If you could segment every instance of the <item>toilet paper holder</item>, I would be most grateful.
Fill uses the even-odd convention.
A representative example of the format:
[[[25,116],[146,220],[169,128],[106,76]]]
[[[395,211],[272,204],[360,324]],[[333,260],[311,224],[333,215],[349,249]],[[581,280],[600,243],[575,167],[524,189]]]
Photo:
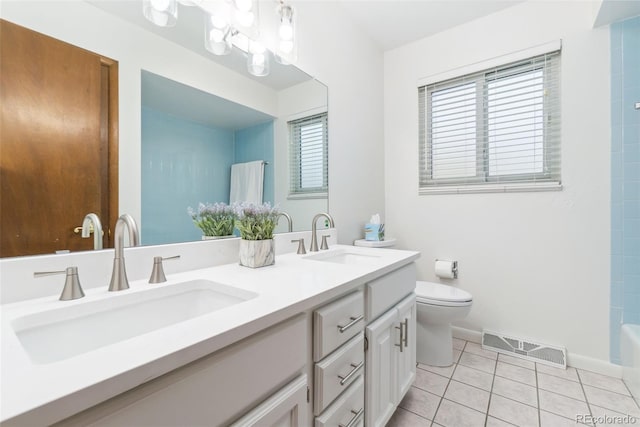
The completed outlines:
[[[435,264],[436,276],[443,278],[452,279],[458,279],[458,262],[456,261],[447,260],[435,259]]]

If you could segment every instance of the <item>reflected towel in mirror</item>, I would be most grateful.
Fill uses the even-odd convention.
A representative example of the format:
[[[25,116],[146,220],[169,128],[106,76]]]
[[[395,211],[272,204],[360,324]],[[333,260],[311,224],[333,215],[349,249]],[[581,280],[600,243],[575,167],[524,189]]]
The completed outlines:
[[[229,203],[244,202],[259,204],[263,203],[264,161],[260,160],[250,162],[233,164],[231,167],[230,192],[230,196]]]

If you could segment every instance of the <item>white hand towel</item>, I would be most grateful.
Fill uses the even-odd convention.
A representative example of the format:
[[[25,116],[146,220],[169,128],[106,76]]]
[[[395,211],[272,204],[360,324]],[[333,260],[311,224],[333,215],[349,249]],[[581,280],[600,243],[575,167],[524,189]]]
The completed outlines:
[[[263,200],[264,162],[264,161],[260,160],[250,162],[233,164],[231,168],[230,193],[230,203],[241,202],[245,202],[261,204]]]

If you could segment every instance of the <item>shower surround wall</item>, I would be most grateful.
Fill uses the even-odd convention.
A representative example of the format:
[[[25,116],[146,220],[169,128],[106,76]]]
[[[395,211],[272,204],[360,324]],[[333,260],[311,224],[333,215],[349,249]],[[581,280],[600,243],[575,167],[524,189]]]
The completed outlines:
[[[640,16],[611,25],[611,121],[612,125],[611,168],[611,293],[610,331],[611,341],[610,357],[612,362],[620,364],[620,327],[622,323],[640,324],[640,110],[634,109],[635,103],[640,102]]]

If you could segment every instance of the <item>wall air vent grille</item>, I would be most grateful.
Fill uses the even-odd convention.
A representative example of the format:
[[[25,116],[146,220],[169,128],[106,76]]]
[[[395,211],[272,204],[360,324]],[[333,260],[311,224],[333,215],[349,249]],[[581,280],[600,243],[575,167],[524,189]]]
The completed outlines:
[[[553,346],[545,344],[537,343],[508,336],[491,331],[483,330],[482,335],[482,346],[484,349],[491,350],[525,359],[531,361],[557,367],[566,368],[566,349],[562,347]]]

